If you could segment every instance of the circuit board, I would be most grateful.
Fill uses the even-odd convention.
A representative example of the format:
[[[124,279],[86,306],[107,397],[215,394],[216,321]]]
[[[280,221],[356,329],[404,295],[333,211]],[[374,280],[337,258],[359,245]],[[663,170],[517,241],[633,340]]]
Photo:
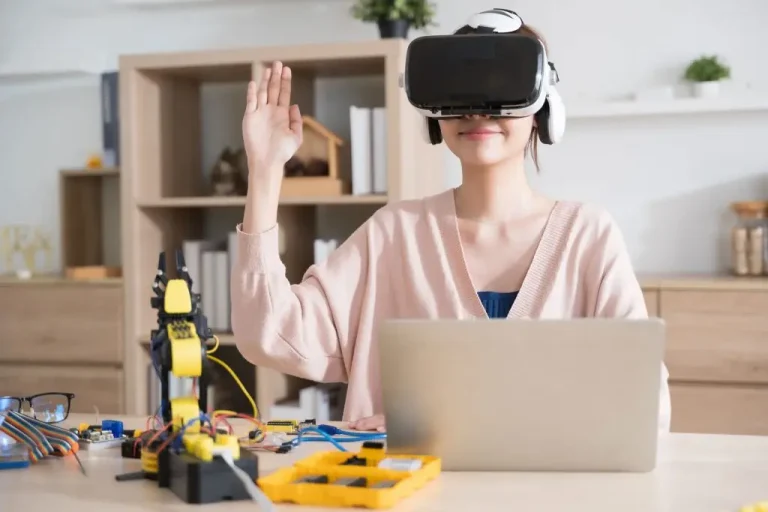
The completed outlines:
[[[122,444],[124,440],[129,439],[128,436],[123,435],[119,437],[115,437],[111,430],[104,431],[97,429],[89,429],[87,430],[78,432],[79,438],[79,445],[81,449],[88,450],[94,450],[112,448],[119,448]]]

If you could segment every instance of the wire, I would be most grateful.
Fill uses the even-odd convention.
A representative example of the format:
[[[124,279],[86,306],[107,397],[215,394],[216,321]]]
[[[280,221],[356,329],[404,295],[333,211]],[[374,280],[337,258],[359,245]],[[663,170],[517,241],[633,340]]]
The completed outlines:
[[[240,468],[236,466],[230,452],[224,452],[219,455],[231,469],[242,483],[248,493],[251,497],[260,507],[265,512],[275,512],[275,506],[259,487],[255,484],[250,475]]]
[[[209,355],[215,353],[219,347],[220,343],[220,342],[219,338],[215,335],[213,335],[213,338],[216,344],[205,352]]]
[[[342,443],[355,443],[383,439],[387,438],[385,433],[369,433],[346,431],[330,425],[320,425],[316,427],[308,427],[300,430],[297,437],[290,442],[293,447],[297,446],[304,442],[327,442],[331,444],[340,451],[346,452],[347,450],[342,445]],[[307,436],[308,433],[317,434],[316,436]],[[344,437],[334,437],[336,436],[346,436]]]
[[[207,358],[221,366],[231,375],[235,382],[241,390],[250,403],[253,409],[253,418],[258,419],[260,416],[259,411],[253,398],[241,381],[235,372],[225,363],[221,360],[214,356],[208,354]]]
[[[250,416],[232,411],[222,410],[218,410],[211,413],[213,428],[215,431],[219,422],[224,422],[229,428],[231,434],[234,430],[227,420],[226,418],[240,418],[248,420],[255,425],[259,435],[253,440],[256,442],[262,441],[266,435],[266,429],[263,423],[259,420]]]

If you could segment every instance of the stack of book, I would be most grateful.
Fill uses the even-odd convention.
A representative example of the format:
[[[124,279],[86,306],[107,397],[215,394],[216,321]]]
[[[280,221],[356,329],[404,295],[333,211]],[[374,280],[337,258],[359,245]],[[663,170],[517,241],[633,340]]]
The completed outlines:
[[[353,195],[387,194],[387,174],[386,169],[387,163],[386,110],[383,106],[374,108],[351,106],[350,111],[351,178]]]

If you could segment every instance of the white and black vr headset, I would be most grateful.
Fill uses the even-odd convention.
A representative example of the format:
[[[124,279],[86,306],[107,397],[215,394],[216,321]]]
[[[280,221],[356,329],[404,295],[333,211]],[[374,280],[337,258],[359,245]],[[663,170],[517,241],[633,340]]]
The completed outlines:
[[[467,23],[476,33],[457,35],[422,36],[413,40],[408,47],[403,83],[408,100],[426,119],[426,135],[429,142],[436,145],[443,141],[438,120],[478,115],[494,117],[518,117],[535,116],[540,141],[545,144],[554,144],[560,141],[564,133],[566,116],[564,104],[556,89],[559,78],[553,63],[549,62],[544,44],[531,36],[516,33],[523,25],[523,21],[515,12],[505,9],[493,9],[474,14]]]

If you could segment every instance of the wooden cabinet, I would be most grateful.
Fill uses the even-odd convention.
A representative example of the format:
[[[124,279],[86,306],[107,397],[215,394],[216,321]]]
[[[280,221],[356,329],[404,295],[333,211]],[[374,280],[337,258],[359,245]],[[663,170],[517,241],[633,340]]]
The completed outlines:
[[[646,302],[655,306],[658,315],[665,320],[667,328],[667,343],[665,361],[669,369],[672,400],[672,430],[682,432],[768,435],[768,283],[758,280],[744,280],[724,277],[703,279],[670,279],[644,282]]]
[[[26,281],[8,280],[0,281],[0,379],[0,395],[26,396],[42,392],[73,392],[76,396],[72,403],[72,412],[94,413],[95,409],[104,414],[120,414],[125,412],[124,401],[122,320],[122,287],[119,280],[92,281],[84,282],[59,279],[33,279]]]

